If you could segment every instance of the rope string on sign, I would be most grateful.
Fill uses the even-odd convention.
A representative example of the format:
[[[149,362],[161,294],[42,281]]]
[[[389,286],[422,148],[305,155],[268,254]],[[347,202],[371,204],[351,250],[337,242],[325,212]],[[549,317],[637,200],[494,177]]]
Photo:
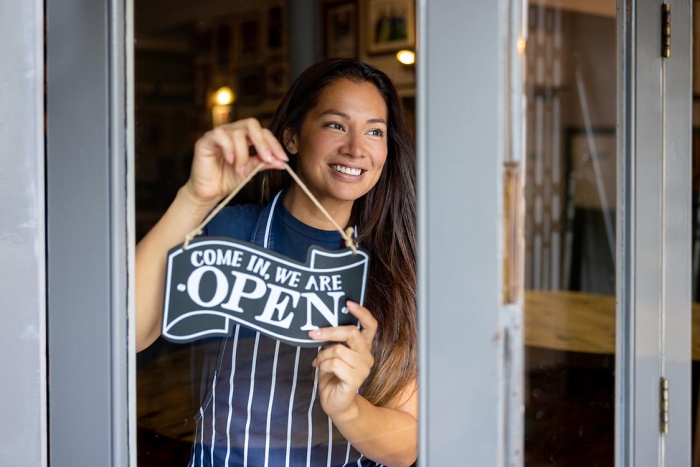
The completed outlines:
[[[233,198],[255,175],[263,169],[265,164],[263,163],[254,168],[239,185],[214,208],[202,222],[202,223],[186,235],[183,245],[183,250],[186,250],[192,240],[197,236],[202,234],[204,228]],[[349,227],[343,230],[311,192],[289,165],[285,163],[285,168],[294,181],[298,184],[311,200],[319,209],[322,213],[333,225],[343,238],[346,246],[352,250],[353,254],[357,254],[357,249],[352,240],[353,228]]]

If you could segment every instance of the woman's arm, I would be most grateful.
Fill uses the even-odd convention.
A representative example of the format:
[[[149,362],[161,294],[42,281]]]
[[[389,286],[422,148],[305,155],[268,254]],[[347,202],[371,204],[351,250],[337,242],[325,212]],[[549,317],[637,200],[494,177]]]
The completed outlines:
[[[175,199],[163,216],[148,234],[137,245],[135,254],[136,294],[136,351],[146,349],[161,334],[163,294],[167,252],[174,246],[184,241],[185,235],[197,227],[218,201],[233,191],[243,180],[247,174],[261,164],[266,164],[266,168],[282,169],[288,158],[280,144],[269,130],[262,128],[257,120],[247,119],[220,126],[204,135],[196,142],[192,167],[188,182],[179,190]],[[249,157],[249,146],[255,147],[257,156]]]
[[[381,407],[375,406],[359,395],[355,395],[354,407],[348,414],[341,418],[334,419],[334,423],[353,446],[364,455],[374,461],[387,466],[410,466],[417,460],[418,429],[418,400],[417,383],[415,382],[395,399],[385,406]]]
[[[172,247],[183,242],[186,234],[195,229],[217,202],[199,199],[188,184],[179,189],[175,199],[158,222],[138,244],[135,251],[136,303],[136,348],[137,352],[146,348],[158,338],[161,332],[162,320],[163,294],[167,254]]]
[[[342,343],[328,346],[319,353],[312,364],[319,369],[319,393],[322,407],[342,434],[359,452],[376,462],[389,466],[408,466],[415,462],[417,456],[418,394],[416,381],[404,389],[385,406],[375,406],[356,392],[369,374],[374,361],[370,351],[378,323],[367,309],[353,302],[347,301],[347,308],[359,320],[361,327],[345,326],[318,329],[309,333],[312,338]]]

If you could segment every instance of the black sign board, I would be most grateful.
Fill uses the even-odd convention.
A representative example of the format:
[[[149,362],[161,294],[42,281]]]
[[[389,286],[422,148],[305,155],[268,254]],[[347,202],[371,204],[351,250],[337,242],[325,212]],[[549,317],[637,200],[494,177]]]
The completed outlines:
[[[251,243],[222,237],[204,237],[192,241],[184,251],[180,245],[169,251],[167,263],[162,335],[172,342],[188,342],[207,337],[230,335],[234,323],[240,323],[271,337],[293,345],[308,347],[317,347],[325,343],[308,338],[308,332],[316,328],[357,324],[357,320],[347,310],[346,301],[351,300],[363,305],[369,264],[369,254],[359,248],[356,255],[349,249],[332,251],[313,246],[308,249],[306,262],[303,264]]]

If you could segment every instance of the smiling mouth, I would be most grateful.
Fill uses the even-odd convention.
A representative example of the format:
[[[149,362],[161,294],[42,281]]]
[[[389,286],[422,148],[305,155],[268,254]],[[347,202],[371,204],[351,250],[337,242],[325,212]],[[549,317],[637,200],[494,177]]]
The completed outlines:
[[[341,173],[354,176],[358,176],[362,174],[363,170],[358,168],[351,168],[336,164],[333,164],[329,166],[334,170]]]

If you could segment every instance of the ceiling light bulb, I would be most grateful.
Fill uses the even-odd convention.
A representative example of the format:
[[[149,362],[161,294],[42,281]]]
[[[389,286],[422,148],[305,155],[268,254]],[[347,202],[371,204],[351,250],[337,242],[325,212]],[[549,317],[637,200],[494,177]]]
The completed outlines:
[[[216,91],[214,98],[215,102],[219,105],[231,105],[234,101],[234,94],[232,90],[227,86],[223,86]]]
[[[397,51],[396,57],[399,62],[406,65],[411,65],[415,63],[415,54],[413,51],[407,50],[402,50],[398,52]]]

